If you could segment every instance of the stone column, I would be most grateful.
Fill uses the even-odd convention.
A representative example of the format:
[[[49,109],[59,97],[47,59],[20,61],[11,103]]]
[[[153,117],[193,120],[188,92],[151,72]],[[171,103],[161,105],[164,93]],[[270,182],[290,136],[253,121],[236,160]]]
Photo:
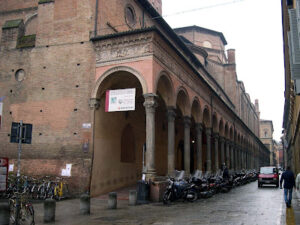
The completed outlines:
[[[230,160],[229,145],[229,140],[226,140],[226,161],[225,159],[227,168],[230,168]]]
[[[218,144],[219,136],[216,132],[216,134],[214,134],[214,142],[215,146],[214,144],[215,148],[214,152],[215,156],[215,171],[218,171],[219,169],[219,160],[218,147],[219,149]]]
[[[168,173],[169,175],[173,173],[175,169],[175,122],[174,124],[176,114],[175,111],[176,110],[172,107],[169,107],[167,112],[168,124]]]
[[[241,170],[242,168],[242,162],[241,153],[242,149],[240,145],[239,147],[238,154],[238,169]]]
[[[145,94],[144,96],[145,100],[144,105],[146,112],[146,179],[150,179],[154,177],[156,172],[155,169],[155,110],[157,106],[156,97],[156,95],[152,94]]]
[[[221,151],[221,157],[220,161],[221,159],[221,164],[225,163],[225,159],[224,144],[225,140],[224,137],[220,137]]]
[[[234,153],[233,146],[233,142],[231,142],[230,145],[230,160],[231,158],[230,163],[231,161],[230,165],[230,168],[233,169],[234,169]]]
[[[190,131],[191,121],[190,117],[186,116],[184,118],[184,169],[186,173],[186,174],[190,174]]]
[[[238,170],[238,145],[235,145],[234,148],[234,162],[235,160],[234,166],[235,164],[234,169],[235,171]]]
[[[242,164],[241,165],[241,169],[244,169],[245,168],[244,161],[244,150],[242,147],[241,154],[241,160]]]
[[[202,124],[198,123],[197,125],[196,123],[196,146],[197,150],[196,148],[197,162],[197,169],[202,171],[202,134],[203,128]]]
[[[207,146],[206,157],[207,171],[211,171],[211,128],[206,128],[206,136]]]

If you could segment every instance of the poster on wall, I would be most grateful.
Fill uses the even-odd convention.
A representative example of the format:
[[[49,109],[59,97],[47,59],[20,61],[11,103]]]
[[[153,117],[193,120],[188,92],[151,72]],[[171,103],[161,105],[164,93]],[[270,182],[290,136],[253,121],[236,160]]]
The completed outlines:
[[[0,158],[0,192],[5,191],[6,191],[7,187],[8,171],[8,158]]]
[[[130,88],[132,89],[124,89],[112,90],[108,90],[106,91],[106,95],[105,112],[127,111],[131,111],[135,110],[135,101],[136,89],[134,88]]]
[[[0,130],[2,126],[2,119],[3,105],[3,101],[4,97],[0,97]]]

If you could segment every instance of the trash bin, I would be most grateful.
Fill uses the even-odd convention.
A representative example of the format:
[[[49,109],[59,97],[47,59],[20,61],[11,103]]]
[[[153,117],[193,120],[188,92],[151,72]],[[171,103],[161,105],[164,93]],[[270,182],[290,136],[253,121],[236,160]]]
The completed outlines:
[[[137,203],[140,204],[145,204],[149,203],[150,187],[149,183],[143,180],[139,180],[137,183]]]

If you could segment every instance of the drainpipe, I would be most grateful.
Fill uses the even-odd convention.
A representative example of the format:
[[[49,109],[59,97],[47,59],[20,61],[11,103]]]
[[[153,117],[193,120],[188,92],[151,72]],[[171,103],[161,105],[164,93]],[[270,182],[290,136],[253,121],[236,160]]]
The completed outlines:
[[[97,28],[98,14],[98,8],[99,0],[96,0],[95,18],[94,33],[94,37],[98,36],[97,35]]]

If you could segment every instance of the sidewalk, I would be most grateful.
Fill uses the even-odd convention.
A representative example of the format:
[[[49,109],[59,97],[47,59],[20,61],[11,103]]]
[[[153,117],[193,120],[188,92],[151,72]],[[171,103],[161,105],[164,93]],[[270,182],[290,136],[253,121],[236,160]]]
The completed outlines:
[[[300,224],[300,191],[294,191],[294,195],[292,205],[294,212],[295,224],[298,224],[296,225]]]

